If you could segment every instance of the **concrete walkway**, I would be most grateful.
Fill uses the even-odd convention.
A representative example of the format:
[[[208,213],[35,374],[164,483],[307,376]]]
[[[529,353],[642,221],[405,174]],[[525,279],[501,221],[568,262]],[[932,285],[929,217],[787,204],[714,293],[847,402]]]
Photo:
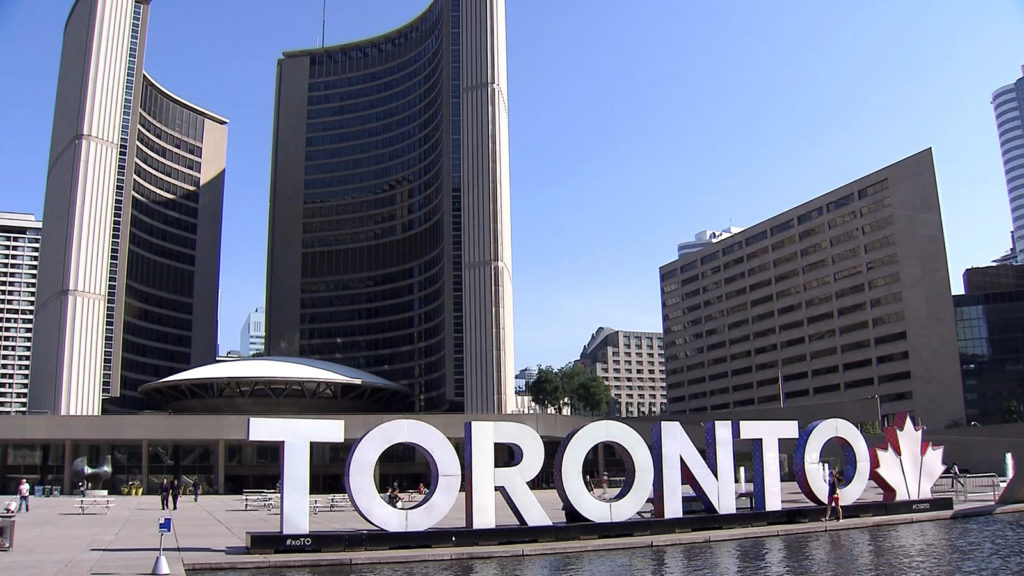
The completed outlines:
[[[79,514],[73,497],[31,498],[32,512],[17,515],[13,550],[0,553],[0,574],[34,575],[39,574],[150,574],[159,546],[158,521],[162,516],[172,515],[175,533],[164,536],[164,552],[173,574],[183,575],[188,569],[222,569],[230,567],[284,567],[297,565],[397,562],[554,553],[667,545],[851,528],[949,518],[958,515],[1024,511],[1024,504],[997,508],[988,500],[957,504],[955,512],[936,512],[916,515],[850,519],[841,523],[815,523],[615,539],[487,547],[351,553],[262,556],[246,554],[245,537],[247,531],[277,531],[280,519],[279,511],[244,510],[239,496],[202,496],[198,503],[182,497],[177,512],[161,512],[157,496],[128,497],[114,496],[115,505],[107,515],[102,510]],[[310,530],[373,530],[354,510],[332,512],[324,510],[310,517]],[[540,490],[535,493],[553,521],[562,522],[561,503],[553,490]],[[457,527],[466,525],[462,496],[440,526]],[[792,482],[784,485],[784,507],[809,505]],[[501,498],[497,497],[498,524],[515,525],[515,519]],[[881,500],[881,493],[871,486],[860,501]],[[2,503],[12,497],[0,497]]]

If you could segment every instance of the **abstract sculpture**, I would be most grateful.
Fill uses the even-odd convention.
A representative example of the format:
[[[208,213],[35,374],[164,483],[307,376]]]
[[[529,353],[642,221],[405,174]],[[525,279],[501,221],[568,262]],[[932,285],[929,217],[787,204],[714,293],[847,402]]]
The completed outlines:
[[[111,456],[107,455],[104,460],[104,464],[97,468],[92,468],[88,466],[87,457],[83,456],[75,459],[72,463],[71,470],[73,478],[77,481],[85,480],[88,485],[96,485],[110,478],[112,470],[111,460]]]

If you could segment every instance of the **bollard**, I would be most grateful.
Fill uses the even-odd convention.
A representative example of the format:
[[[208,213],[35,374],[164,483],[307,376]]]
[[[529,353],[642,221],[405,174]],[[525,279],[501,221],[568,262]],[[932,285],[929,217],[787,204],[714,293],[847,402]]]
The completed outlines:
[[[172,531],[172,521],[170,517],[163,517],[158,524],[158,529],[160,536],[159,553],[154,563],[151,574],[156,575],[166,575],[170,574],[169,566],[165,556],[163,554],[163,535]]]
[[[739,468],[739,474],[740,492],[746,492],[745,484],[746,480],[745,467],[741,466]]]

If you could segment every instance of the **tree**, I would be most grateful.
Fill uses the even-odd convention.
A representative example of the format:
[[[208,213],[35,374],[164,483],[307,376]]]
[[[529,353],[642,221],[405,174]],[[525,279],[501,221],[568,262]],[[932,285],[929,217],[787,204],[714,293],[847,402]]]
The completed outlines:
[[[573,412],[579,414],[605,414],[608,410],[608,404],[611,399],[611,395],[606,384],[598,377],[588,373],[583,365],[575,363],[568,363],[557,371]]]
[[[1003,403],[1002,409],[1001,422],[1004,423],[1013,423],[1021,421],[1021,413],[1020,406],[1016,400],[1012,400]]]
[[[531,395],[534,403],[545,409],[553,409],[561,413],[564,408],[571,408],[575,414],[603,414],[607,412],[611,395],[606,384],[596,376],[589,374],[582,365],[570,363],[556,370],[550,366],[538,368],[538,375],[525,389]]]
[[[566,392],[559,374],[550,366],[538,367],[537,377],[526,386],[526,392],[531,396],[534,403],[543,409],[554,409],[559,412],[569,404]]]

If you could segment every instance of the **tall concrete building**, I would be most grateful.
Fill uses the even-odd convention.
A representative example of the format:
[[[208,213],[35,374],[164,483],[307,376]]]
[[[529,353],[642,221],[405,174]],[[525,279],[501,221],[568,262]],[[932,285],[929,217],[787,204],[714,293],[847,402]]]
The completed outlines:
[[[724,241],[687,255],[661,267],[661,279],[669,412],[690,413],[875,399],[883,421],[898,412],[913,412],[922,422],[939,427],[964,420],[963,392],[957,362],[957,344],[934,167],[930,148],[750,227]]]
[[[241,356],[246,357],[264,353],[265,347],[265,307],[259,305],[247,315],[246,319],[241,328],[239,349]]]
[[[422,13],[402,27],[373,38],[343,45],[288,52],[279,60],[272,163],[267,298],[267,345],[269,353],[328,360],[371,372],[414,390],[414,406],[416,411],[508,412],[514,401],[511,262],[504,0],[434,0]]]
[[[220,235],[227,130],[226,120],[175,96],[142,71],[149,5],[147,0],[77,0],[65,25],[48,170],[35,331],[35,339],[48,345],[34,347],[29,407],[66,415],[99,414],[105,398],[110,409],[139,409],[147,406],[136,391],[139,385],[215,359]]]
[[[40,231],[42,224],[31,214],[0,212],[0,414],[26,413],[28,406],[29,379],[33,334],[33,324],[39,263]]]
[[[592,336],[581,352],[579,360],[590,374],[596,375],[606,383],[618,408],[618,415],[624,417],[659,415],[666,410],[665,366],[663,336],[657,332],[625,331],[601,326]]]
[[[1007,186],[1013,226],[1013,242],[1017,263],[1024,263],[1024,66],[1022,66],[1022,77],[1012,84],[1001,87],[993,93],[992,98]]]

